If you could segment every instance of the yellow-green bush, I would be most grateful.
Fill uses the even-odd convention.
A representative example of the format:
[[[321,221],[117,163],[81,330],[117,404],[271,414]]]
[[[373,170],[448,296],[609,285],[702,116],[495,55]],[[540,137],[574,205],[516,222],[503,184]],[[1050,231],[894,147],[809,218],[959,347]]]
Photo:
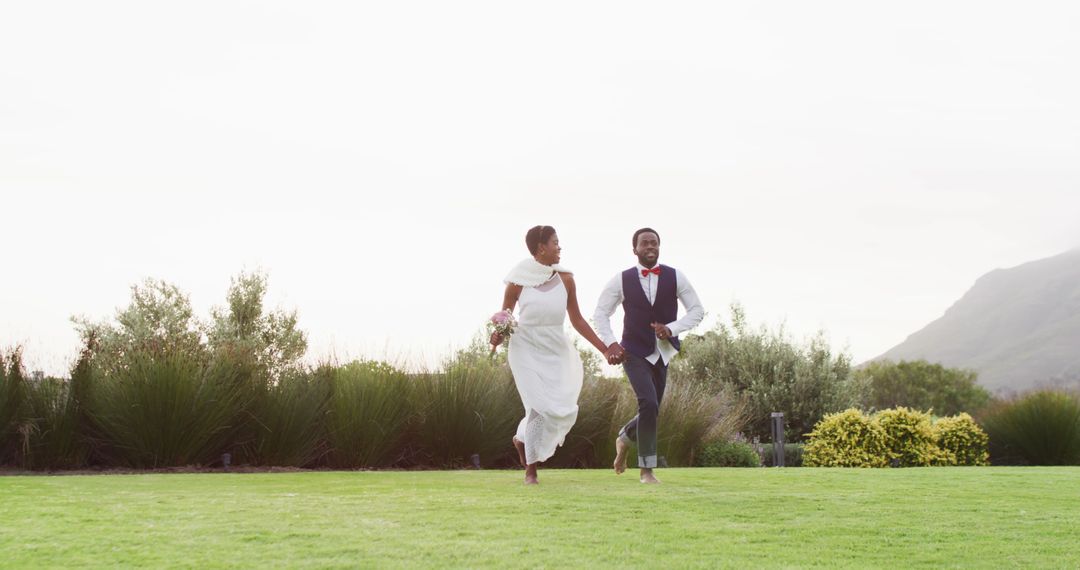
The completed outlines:
[[[884,431],[888,457],[892,465],[900,467],[927,466],[942,463],[947,463],[945,454],[936,446],[931,417],[927,413],[903,407],[893,409],[883,410],[876,414],[873,419]]]
[[[928,413],[900,407],[895,409],[883,410],[870,418],[855,408],[826,416],[808,436],[802,461],[805,466],[840,467],[862,467],[954,465],[989,465],[988,436],[967,413],[933,421]]]
[[[826,415],[808,435],[808,442],[804,448],[803,465],[810,467],[885,467],[888,461],[885,432],[882,427],[858,410],[853,408],[842,412]]]
[[[945,459],[944,464],[951,465],[976,466],[989,465],[989,456],[988,449],[989,439],[987,433],[981,429],[971,416],[965,412],[955,416],[940,418],[933,424],[934,439],[939,449],[944,453]]]

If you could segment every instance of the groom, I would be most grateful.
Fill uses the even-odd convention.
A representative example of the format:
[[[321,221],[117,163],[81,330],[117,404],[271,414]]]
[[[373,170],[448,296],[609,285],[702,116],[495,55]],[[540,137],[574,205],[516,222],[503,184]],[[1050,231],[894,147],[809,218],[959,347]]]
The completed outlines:
[[[658,265],[660,237],[652,228],[641,228],[633,234],[633,251],[639,263],[616,276],[607,284],[599,299],[594,318],[600,337],[609,348],[605,355],[610,364],[622,364],[638,399],[638,414],[622,428],[616,441],[617,454],[614,465],[617,474],[626,470],[626,458],[631,442],[637,441],[641,483],[660,483],[652,473],[657,464],[657,428],[658,412],[665,390],[668,365],[680,348],[678,335],[698,325],[704,317],[704,310],[690,282],[682,272],[665,265]],[[620,302],[624,311],[624,323],[621,343],[615,342],[610,320]],[[677,319],[679,301],[687,311],[682,319]]]

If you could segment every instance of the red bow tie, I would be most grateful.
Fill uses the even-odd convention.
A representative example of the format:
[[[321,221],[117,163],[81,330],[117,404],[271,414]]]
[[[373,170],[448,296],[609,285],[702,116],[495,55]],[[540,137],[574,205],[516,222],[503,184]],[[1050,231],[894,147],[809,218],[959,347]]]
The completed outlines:
[[[641,269],[641,275],[643,278],[648,276],[651,273],[659,276],[661,273],[661,268],[658,266],[651,269]]]

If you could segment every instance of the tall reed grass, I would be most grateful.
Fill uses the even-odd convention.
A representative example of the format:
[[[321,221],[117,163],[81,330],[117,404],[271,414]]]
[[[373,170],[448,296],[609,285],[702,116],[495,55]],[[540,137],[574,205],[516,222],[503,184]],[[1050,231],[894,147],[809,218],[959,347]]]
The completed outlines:
[[[991,461],[995,464],[1070,465],[1080,464],[1080,400],[1075,394],[1048,390],[1030,393],[1011,400],[996,403],[980,414],[980,421],[989,436]]]
[[[246,407],[245,391],[239,381],[240,372],[236,363],[224,358],[208,360],[196,352],[185,350],[149,350],[135,349],[96,378],[91,393],[90,415],[108,442],[102,450],[107,462],[139,468],[151,468],[211,463],[224,451],[236,426],[238,411]]]
[[[405,459],[405,452],[402,447],[407,430],[416,413],[409,405],[415,388],[406,373],[384,364],[368,362],[355,362],[327,371],[331,384],[329,410],[326,417],[330,451],[330,464],[335,467],[354,468],[382,467],[395,465]]]
[[[430,373],[417,376],[413,402],[418,415],[414,443],[418,462],[438,467],[451,468],[470,465],[475,454],[483,466],[505,465],[513,450],[511,440],[518,422],[523,415],[523,408],[508,368],[482,364],[475,366],[450,366],[445,373]]]
[[[0,352],[0,464],[15,464],[19,455],[19,450],[23,447],[19,436],[20,424],[25,397],[24,393],[25,383],[21,359],[21,351],[17,348],[5,354]]]
[[[690,382],[670,381],[660,407],[658,430],[658,452],[665,456],[669,466],[695,466],[695,458],[705,442],[729,439],[746,424],[745,402],[732,398],[733,391],[725,390],[715,392],[704,386]]]
[[[577,421],[566,437],[564,444],[546,464],[550,467],[604,467],[609,466],[614,457],[614,440],[622,424],[634,415],[631,411],[636,404],[626,382],[607,378],[586,378],[580,395]]]
[[[326,441],[327,416],[330,399],[332,369],[323,369],[310,373],[287,372],[278,382],[257,387],[255,395],[250,400],[250,423],[253,441],[245,450],[249,462],[256,465],[295,466],[303,467],[315,464],[328,453]]]
[[[270,376],[243,351],[219,348],[211,351],[156,344],[130,347],[118,358],[95,360],[91,349],[84,351],[69,380],[55,379],[31,385],[9,356],[0,373],[1,464],[34,469],[66,469],[87,466],[150,468],[221,465],[222,453],[231,453],[234,464],[348,468],[458,468],[471,466],[476,458],[483,467],[510,467],[518,462],[510,441],[524,412],[506,362],[463,353],[434,372],[408,373],[385,364],[370,362],[325,365]],[[671,465],[690,465],[704,443],[732,437],[745,423],[745,408],[730,394],[708,394],[701,387],[671,382],[661,410],[659,451]],[[615,456],[614,441],[620,427],[636,414],[636,397],[625,379],[590,377],[584,381],[577,422],[546,467],[608,467]]]
[[[82,467],[87,459],[88,449],[79,433],[77,407],[69,383],[57,378],[48,378],[28,385],[26,392],[26,412],[22,424],[26,440],[21,466],[30,469],[70,469]]]

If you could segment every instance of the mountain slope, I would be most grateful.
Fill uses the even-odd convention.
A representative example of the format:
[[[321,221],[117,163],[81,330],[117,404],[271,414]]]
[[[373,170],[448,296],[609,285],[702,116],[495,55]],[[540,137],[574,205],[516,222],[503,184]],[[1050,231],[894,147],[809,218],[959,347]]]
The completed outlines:
[[[1021,390],[1055,379],[1080,377],[1080,248],[1057,256],[1028,263],[1013,268],[995,270],[978,279],[972,288],[941,317],[876,359],[906,360],[923,359],[953,367],[971,368],[979,372],[979,383],[991,389]]]

